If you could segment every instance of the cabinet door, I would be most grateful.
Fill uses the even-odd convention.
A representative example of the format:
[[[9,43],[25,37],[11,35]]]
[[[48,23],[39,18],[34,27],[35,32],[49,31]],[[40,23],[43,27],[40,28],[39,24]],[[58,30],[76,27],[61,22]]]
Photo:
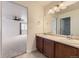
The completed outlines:
[[[79,49],[77,49],[77,56],[79,59]]]
[[[48,39],[44,39],[44,55],[47,55],[45,56],[52,58],[50,57],[54,57],[54,45],[53,41],[52,41]]]
[[[38,36],[36,36],[36,46],[37,50],[41,52],[42,54],[43,52],[43,38],[42,38]]]
[[[55,57],[57,58],[61,57],[59,58],[64,57],[63,52],[64,54],[64,45],[63,44],[55,43]]]
[[[55,57],[59,58],[57,57],[61,58],[74,57],[78,56],[76,55],[77,53],[77,49],[70,46],[64,45],[65,44],[56,43],[55,46]]]
[[[64,56],[67,57],[77,57],[76,53],[77,55],[77,49],[73,47],[69,46],[66,46],[65,44],[64,49]]]

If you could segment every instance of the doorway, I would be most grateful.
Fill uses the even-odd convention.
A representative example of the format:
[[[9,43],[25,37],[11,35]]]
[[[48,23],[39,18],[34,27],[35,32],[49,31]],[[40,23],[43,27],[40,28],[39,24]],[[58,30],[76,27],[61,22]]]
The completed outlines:
[[[70,17],[65,17],[67,18],[62,18],[60,21],[60,34],[63,35],[70,35]]]

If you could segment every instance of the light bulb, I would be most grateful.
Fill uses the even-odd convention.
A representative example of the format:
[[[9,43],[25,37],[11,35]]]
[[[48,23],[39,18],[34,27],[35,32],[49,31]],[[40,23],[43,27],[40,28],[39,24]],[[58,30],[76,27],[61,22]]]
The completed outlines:
[[[62,3],[58,6],[63,7],[65,5]]]
[[[48,14],[54,14],[56,12],[54,10],[50,9],[48,12]]]
[[[56,12],[60,12],[60,11],[59,7],[56,11]]]
[[[58,8],[56,5],[53,9],[53,10],[57,10]]]
[[[66,6],[65,6],[62,2],[59,6],[59,9],[66,9],[68,7]]]

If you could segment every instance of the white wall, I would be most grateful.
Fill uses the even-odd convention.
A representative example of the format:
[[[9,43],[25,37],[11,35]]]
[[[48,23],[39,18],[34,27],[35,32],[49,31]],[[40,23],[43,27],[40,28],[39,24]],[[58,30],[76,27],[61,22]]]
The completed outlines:
[[[18,5],[11,2],[2,2],[2,56],[5,57],[12,57],[23,53],[26,52],[26,41],[27,37],[23,38],[22,37],[19,33],[20,33],[20,22],[13,20],[13,17],[16,16],[21,17],[26,20],[27,20],[27,9],[23,7]]]
[[[75,9],[77,10],[74,10],[67,12],[64,13],[59,15],[58,20],[60,20],[62,18],[66,17],[70,17],[71,19],[71,34],[75,35],[79,35],[79,9]],[[60,29],[60,28],[59,27],[59,29]]]
[[[35,6],[29,6],[28,9],[28,34],[27,47],[27,52],[30,52],[36,50],[36,45],[35,34],[38,33],[43,33],[43,15],[44,17],[43,13],[44,15],[44,11],[43,7],[34,5]]]

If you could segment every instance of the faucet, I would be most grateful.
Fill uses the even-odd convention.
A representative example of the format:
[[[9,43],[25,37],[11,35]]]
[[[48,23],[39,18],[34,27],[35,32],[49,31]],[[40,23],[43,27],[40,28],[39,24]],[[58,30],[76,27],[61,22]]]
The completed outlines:
[[[66,34],[66,38],[70,39],[71,38],[67,35]]]
[[[69,39],[72,39],[72,35],[67,35],[65,36]]]

